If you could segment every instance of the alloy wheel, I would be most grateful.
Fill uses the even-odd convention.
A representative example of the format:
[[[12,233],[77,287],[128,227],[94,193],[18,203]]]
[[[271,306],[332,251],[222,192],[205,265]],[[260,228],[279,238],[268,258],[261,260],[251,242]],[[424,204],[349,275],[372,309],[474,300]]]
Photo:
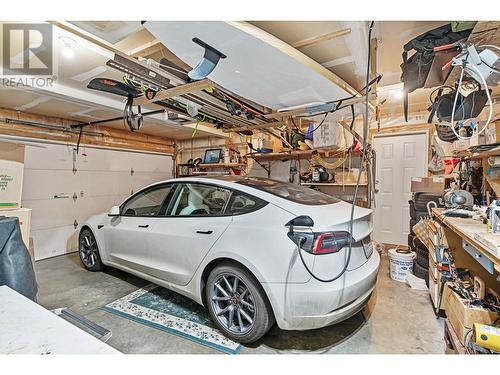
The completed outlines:
[[[223,273],[217,277],[211,288],[210,302],[212,306],[216,318],[222,326],[231,332],[237,334],[244,334],[250,330],[254,324],[256,313],[256,309],[254,299],[247,285],[238,277],[233,274]]]
[[[91,234],[86,233],[81,237],[80,242],[80,247],[79,251],[82,262],[88,267],[92,267],[96,264],[98,249],[97,245],[95,240]]]

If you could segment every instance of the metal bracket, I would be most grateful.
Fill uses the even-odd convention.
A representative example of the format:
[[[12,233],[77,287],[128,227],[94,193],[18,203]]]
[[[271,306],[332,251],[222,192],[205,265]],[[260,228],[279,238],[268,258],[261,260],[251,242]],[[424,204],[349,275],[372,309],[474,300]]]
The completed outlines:
[[[98,339],[106,343],[112,335],[112,332],[97,324],[74,312],[65,306],[64,308],[58,308],[51,311],[55,314],[63,318],[67,318],[70,323],[75,322],[80,325],[85,327],[99,335]]]
[[[266,165],[265,165],[260,162],[256,159],[252,159],[258,164],[267,172],[268,176],[269,179],[271,176],[271,167],[269,162],[267,167]]]
[[[464,240],[462,241],[463,249],[470,255],[483,267],[491,274],[494,274],[494,265],[492,261],[490,260],[480,252],[471,244]]]

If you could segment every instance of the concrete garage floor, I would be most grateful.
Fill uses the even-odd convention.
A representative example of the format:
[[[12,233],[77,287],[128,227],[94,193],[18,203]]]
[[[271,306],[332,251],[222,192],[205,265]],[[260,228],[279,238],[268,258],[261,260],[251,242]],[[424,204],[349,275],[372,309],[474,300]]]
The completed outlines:
[[[444,353],[443,320],[437,320],[434,315],[427,292],[411,290],[407,285],[391,280],[388,273],[388,256],[382,256],[382,262],[376,289],[367,307],[360,313],[337,325],[311,331],[282,331],[275,325],[264,338],[253,344],[242,349],[241,354],[289,353],[340,353],[344,354],[361,353],[421,353]],[[105,272],[94,273],[85,271],[76,253],[37,262],[36,271],[39,287],[39,303],[48,309],[67,307],[112,331],[112,337],[107,343],[124,353],[191,354],[221,354],[218,351],[179,337],[112,314],[98,308],[150,283],[149,282],[118,270],[108,268]]]

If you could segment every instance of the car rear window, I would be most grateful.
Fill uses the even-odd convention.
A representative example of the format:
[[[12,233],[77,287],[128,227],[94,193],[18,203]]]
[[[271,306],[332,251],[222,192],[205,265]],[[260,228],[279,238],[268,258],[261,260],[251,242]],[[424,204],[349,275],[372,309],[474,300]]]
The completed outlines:
[[[234,182],[257,189],[297,203],[311,205],[324,205],[336,203],[340,201],[339,199],[321,192],[298,185],[270,179],[256,178],[245,178]]]

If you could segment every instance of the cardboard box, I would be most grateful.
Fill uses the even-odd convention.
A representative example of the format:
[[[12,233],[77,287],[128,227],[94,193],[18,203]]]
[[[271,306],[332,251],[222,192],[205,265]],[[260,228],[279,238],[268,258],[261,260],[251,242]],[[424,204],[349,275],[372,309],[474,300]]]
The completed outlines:
[[[340,127],[336,122],[327,118],[321,127],[316,130],[313,134],[313,144],[314,148],[327,147],[334,146],[332,145],[337,145],[337,133]]]
[[[498,142],[500,142],[500,121],[496,121],[489,124],[487,128],[486,128],[484,132],[485,136],[485,142],[486,144],[490,144]]]
[[[349,170],[345,170],[339,171],[335,173],[335,182],[340,184],[344,183],[345,184],[354,184],[356,183],[358,178],[359,170],[358,168],[352,168]],[[367,182],[367,176],[365,171],[362,171],[360,179],[360,184],[366,184]]]
[[[24,145],[20,145],[13,143],[0,142],[0,209],[16,209],[20,207],[23,183],[24,161]]]
[[[421,192],[434,193],[441,194],[445,188],[446,184],[445,178],[441,177],[413,177],[411,181],[411,192]]]
[[[464,344],[464,335],[472,328],[474,323],[490,324],[497,319],[500,315],[492,311],[484,309],[480,307],[471,307],[466,304],[466,300],[462,299],[454,292],[449,288],[447,283],[443,293],[443,300],[441,306],[445,311],[448,319],[462,344]]]
[[[0,210],[0,216],[13,217],[18,217],[23,241],[29,250],[30,244],[30,235],[31,213],[32,209],[26,208],[22,208],[14,210]]]

